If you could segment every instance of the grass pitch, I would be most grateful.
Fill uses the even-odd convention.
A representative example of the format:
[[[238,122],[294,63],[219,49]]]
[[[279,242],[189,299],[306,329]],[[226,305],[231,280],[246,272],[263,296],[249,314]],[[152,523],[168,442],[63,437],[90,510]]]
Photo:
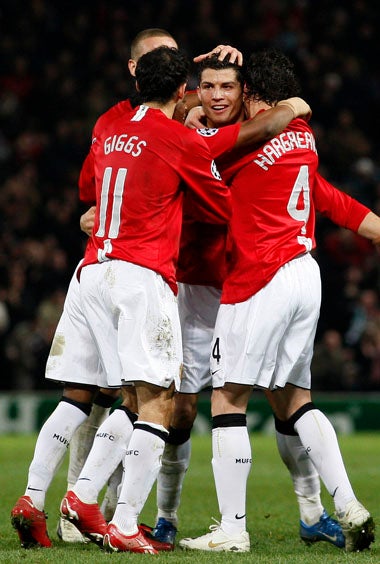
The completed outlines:
[[[371,550],[360,553],[348,554],[327,543],[318,543],[307,547],[298,536],[298,509],[290,478],[277,453],[274,437],[254,433],[251,437],[253,456],[253,463],[248,485],[247,506],[248,529],[251,537],[251,552],[247,554],[185,552],[178,548],[172,553],[162,553],[158,556],[131,554],[104,554],[96,545],[64,544],[58,539],[56,533],[60,500],[66,489],[67,456],[49,490],[45,509],[48,514],[48,529],[54,545],[53,549],[39,549],[25,550],[20,548],[17,534],[10,524],[10,511],[19,496],[24,494],[28,467],[32,457],[36,436],[0,436],[1,493],[0,498],[0,563],[12,564],[22,562],[34,564],[42,563],[93,564],[146,561],[153,557],[157,562],[207,564],[226,562],[269,564],[286,564],[367,563],[380,564],[379,543],[375,541]],[[219,518],[211,467],[211,436],[193,436],[192,462],[185,481],[179,516],[180,520],[178,537],[195,536],[206,533],[212,517]],[[370,511],[379,527],[380,517],[380,433],[340,436],[340,444],[350,478],[357,496]],[[153,525],[155,517],[155,491],[153,491],[141,516],[141,521]],[[322,495],[326,510],[333,513],[333,503],[322,486]]]

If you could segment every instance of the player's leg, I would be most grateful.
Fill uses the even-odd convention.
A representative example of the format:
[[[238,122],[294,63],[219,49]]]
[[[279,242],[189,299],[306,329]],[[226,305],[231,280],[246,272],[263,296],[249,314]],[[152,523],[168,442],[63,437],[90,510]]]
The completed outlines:
[[[74,434],[70,443],[69,456],[69,462],[67,478],[68,483],[67,490],[71,490],[76,482],[91,449],[96,432],[109,413],[111,407],[116,400],[119,394],[119,390],[101,388],[95,396],[89,417],[81,424]],[[86,542],[86,538],[80,532],[71,522],[64,518],[60,517],[57,528],[57,534],[60,539],[65,542]]]
[[[178,306],[181,325],[183,354],[183,369],[179,394],[175,394],[172,420],[159,474],[157,481],[157,520],[153,533],[154,537],[162,541],[174,543],[178,525],[178,510],[184,478],[190,462],[191,450],[190,434],[197,414],[198,393],[207,387],[211,387],[211,378],[209,364],[211,345],[216,318],[220,302],[221,291],[211,286],[205,286],[185,284],[179,284],[178,301]]]
[[[123,475],[123,463],[125,453],[122,453],[122,458],[119,464],[110,476],[107,483],[107,487],[100,508],[103,515],[107,522],[111,520],[116,508],[117,501],[121,486]],[[121,390],[122,402],[121,408],[126,408],[125,412],[130,414],[129,420],[133,423],[137,416],[137,400],[135,390],[133,386],[122,386]],[[128,444],[132,430],[128,423],[124,429],[126,445]]]
[[[251,392],[251,386],[226,383],[223,388],[214,389],[212,395],[212,465],[221,521],[219,525],[210,527],[211,532],[194,539],[188,538],[182,539],[179,544],[181,548],[194,550],[247,552],[250,548],[249,536],[246,530],[246,487],[252,461],[251,447],[246,422],[246,409]]]
[[[146,552],[156,553],[156,551],[142,533],[137,524],[139,515],[157,477],[167,436],[172,407],[173,385],[168,389],[145,383],[136,383],[139,411],[139,417],[135,424],[126,454],[124,468],[124,478],[115,513],[104,537],[104,543],[110,550],[138,552],[136,543],[145,542],[143,547]]]
[[[66,386],[61,401],[42,427],[37,439],[33,458],[29,468],[27,485],[24,495],[17,502],[13,508],[11,514],[12,525],[17,529],[22,546],[28,548],[34,546],[52,546],[46,530],[46,518],[43,518],[46,493],[54,476],[58,469],[66,453],[73,435],[77,428],[89,415],[96,388],[75,388]]]
[[[173,415],[162,459],[162,463],[157,480],[157,517],[155,526],[152,532],[153,537],[162,542],[174,544],[176,534],[178,526],[178,517],[177,512],[179,507],[183,483],[190,461],[191,449],[190,433],[196,416],[198,394],[190,394],[176,393],[174,397]]]
[[[311,401],[310,389],[311,385],[310,367],[313,351],[314,337],[319,315],[320,301],[320,281],[318,265],[310,255],[306,255],[289,263],[286,273],[294,289],[292,299],[294,313],[278,346],[275,384],[279,389],[273,391],[273,397],[276,401],[274,408],[277,418],[293,427],[324,484],[334,499],[335,509],[345,537],[345,547],[347,551],[360,550],[369,546],[373,539],[373,521],[368,512],[356,499],[345,468],[334,428],[328,419]]]
[[[102,362],[108,374],[119,373],[124,383],[134,383],[138,399],[139,420],[135,423],[125,459],[125,473],[116,511],[104,537],[105,546],[112,550],[138,552],[146,550],[156,552],[152,545],[137,527],[137,518],[155,479],[159,469],[172,408],[173,380],[179,388],[180,367],[182,360],[181,338],[177,304],[168,285],[154,272],[124,261],[111,261],[105,265],[92,265],[82,270],[81,285],[81,295],[88,320],[101,352]],[[114,284],[108,284],[111,270]],[[164,337],[165,346],[161,345]],[[104,341],[105,332],[108,338]]]
[[[345,547],[347,551],[353,551],[362,550],[370,545],[374,538],[373,532],[374,528],[373,521],[369,513],[357,499],[348,477],[334,428],[326,416],[310,401],[306,401],[300,405],[300,398],[311,399],[305,396],[307,391],[298,389],[292,386],[276,392],[281,400],[285,401],[287,406],[293,406],[278,412],[278,416],[283,418],[287,417],[287,423],[293,426],[299,436],[305,450],[313,463],[328,491],[333,498],[336,512],[346,540]]]
[[[95,543],[102,543],[106,528],[106,522],[98,504],[98,497],[105,484],[124,458],[133,429],[133,424],[137,417],[126,407],[120,406],[105,420],[98,430],[92,448],[76,483],[65,495],[61,503],[61,515],[72,522],[80,532]]]
[[[304,447],[297,433],[292,426],[274,416],[276,431],[276,440],[279,453],[290,474],[298,503],[300,515],[300,536],[307,543],[322,541],[330,542],[341,549],[346,544],[340,526],[336,520],[329,516],[323,506],[321,499],[320,477],[315,467],[305,451]],[[266,391],[266,396],[273,409],[276,402],[276,392]]]
[[[243,418],[250,390],[256,385],[265,389],[278,385],[282,386],[282,381],[277,382],[278,375],[276,365],[279,345],[287,329],[294,306],[292,302],[293,287],[289,284],[287,268],[286,272],[278,273],[265,287],[244,302],[233,304],[222,304],[219,310],[215,329],[211,359],[211,369],[214,389],[212,399],[213,431],[213,467],[219,502],[222,512],[222,530],[235,531],[239,525],[234,520],[245,522],[245,499],[241,506],[241,513],[233,510],[233,503],[229,499],[227,476],[231,473],[236,479],[235,488],[242,487],[242,492],[237,499],[243,500],[247,479],[244,475],[243,464],[236,463],[237,468],[230,469],[226,444],[234,456],[231,463],[242,460],[251,461],[248,435]],[[207,535],[198,539],[181,541],[180,546],[205,550],[218,550],[217,542]],[[221,448],[214,437],[226,439]],[[228,550],[228,544],[221,544],[219,550]],[[244,539],[241,537],[241,546],[244,551]],[[230,515],[224,520],[224,513]],[[220,421],[215,416],[224,417]],[[245,546],[249,547],[249,537]],[[222,429],[216,429],[216,424]],[[230,550],[237,547],[233,545]]]

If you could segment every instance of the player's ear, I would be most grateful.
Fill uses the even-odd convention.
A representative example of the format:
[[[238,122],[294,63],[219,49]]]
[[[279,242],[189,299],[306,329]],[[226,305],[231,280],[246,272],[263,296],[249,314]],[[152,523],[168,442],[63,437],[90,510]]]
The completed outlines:
[[[129,59],[128,62],[128,67],[129,71],[132,76],[135,76],[135,72],[137,64],[137,63],[138,62],[133,59]]]
[[[180,100],[184,98],[186,89],[187,83],[183,83],[178,89],[177,94],[178,100]]]

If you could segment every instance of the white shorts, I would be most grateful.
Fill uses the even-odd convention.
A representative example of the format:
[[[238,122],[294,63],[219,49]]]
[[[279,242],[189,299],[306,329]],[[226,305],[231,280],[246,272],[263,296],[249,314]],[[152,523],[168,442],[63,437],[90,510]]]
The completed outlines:
[[[107,380],[117,386],[120,381],[125,384],[142,381],[167,388],[174,382],[178,391],[180,383],[180,374],[182,367],[182,345],[177,300],[169,286],[160,275],[149,269],[121,260],[112,260],[103,263],[84,266],[81,272],[80,287],[82,306],[99,351],[100,357],[107,374]]]
[[[81,261],[75,271],[69,285],[62,314],[57,326],[47,362],[45,375],[46,379],[67,383],[95,385],[104,388],[108,387],[106,376],[101,364],[96,346],[83,313],[80,297],[79,284],[76,273]]]
[[[178,284],[179,289],[178,298],[178,305],[182,332],[183,352],[183,374],[180,389],[181,393],[197,393],[205,387],[211,386],[210,359],[211,347],[216,318],[220,302],[221,291],[213,287],[209,286],[182,284]]]
[[[214,387],[221,387],[228,382],[257,386],[269,389],[281,388],[290,383],[309,390],[311,386],[310,364],[312,359],[314,340],[319,316],[321,297],[321,285],[319,267],[311,255],[306,254],[293,260],[281,267],[272,280],[259,292],[244,302],[233,304],[222,304],[219,309],[216,324],[210,363]]]

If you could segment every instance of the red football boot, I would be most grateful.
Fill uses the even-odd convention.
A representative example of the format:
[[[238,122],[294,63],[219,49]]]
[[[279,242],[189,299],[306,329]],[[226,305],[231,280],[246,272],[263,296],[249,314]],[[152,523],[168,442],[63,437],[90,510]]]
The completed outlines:
[[[137,533],[131,536],[126,536],[118,529],[116,525],[111,522],[107,527],[107,531],[104,536],[104,547],[111,552],[128,552],[141,553],[158,554],[158,552],[146,538],[140,528]]]
[[[25,495],[20,497],[11,512],[11,520],[12,526],[16,529],[23,548],[41,547],[50,548],[52,544],[47,532],[46,522],[47,516],[44,512],[36,509],[30,497]]]
[[[73,491],[69,490],[62,500],[60,508],[61,516],[74,524],[81,533],[95,543],[101,545],[103,542],[103,538],[107,528],[107,524],[102,513],[97,503],[91,504],[85,503],[80,500]]]

